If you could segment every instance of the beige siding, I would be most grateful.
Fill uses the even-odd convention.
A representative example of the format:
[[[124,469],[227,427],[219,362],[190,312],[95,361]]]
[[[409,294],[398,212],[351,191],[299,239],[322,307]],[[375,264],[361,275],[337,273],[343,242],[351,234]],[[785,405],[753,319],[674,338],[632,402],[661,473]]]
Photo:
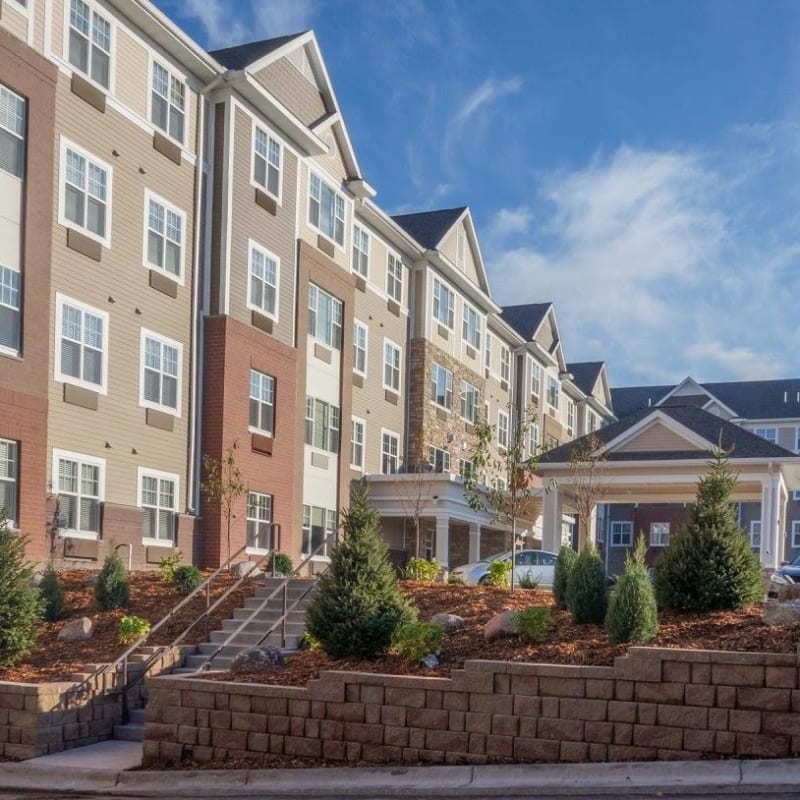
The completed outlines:
[[[65,0],[52,0],[51,6],[52,10],[50,37],[50,44],[53,56],[66,59],[64,48],[66,18],[65,14],[68,14],[65,4]]]
[[[464,272],[464,273],[475,285],[480,285],[478,273],[476,256],[472,249],[465,224],[461,222],[451,230],[445,238],[440,248],[441,252]],[[459,266],[457,261],[458,243],[457,245],[459,235],[463,236],[464,259],[463,268]]]
[[[283,58],[273,63],[268,65],[254,75],[255,80],[260,83],[304,123],[309,126],[327,113],[323,99],[318,89],[305,78],[288,58]]]
[[[116,30],[117,34],[114,64],[115,74],[115,94],[117,99],[130,109],[143,118],[148,118],[148,103],[150,64],[150,59],[147,50],[126,31],[121,26],[117,25]]]
[[[253,119],[243,108],[237,106],[234,118],[233,198],[230,223],[232,227],[231,246],[231,283],[230,314],[244,323],[250,324],[251,313],[247,306],[247,297],[249,266],[249,238],[280,259],[278,321],[274,329],[274,337],[291,347],[293,340],[295,265],[296,240],[295,235],[297,157],[285,148],[283,153],[282,200],[274,216],[255,203],[255,186],[251,183]]]
[[[0,26],[8,31],[16,37],[27,42],[28,28],[28,15],[21,11],[19,6],[16,5],[8,0],[0,0]]]
[[[313,158],[313,162],[317,165],[338,182],[344,182],[348,177],[348,173],[342,155],[342,149],[343,143],[340,136],[336,135],[332,128],[323,133],[321,137],[330,148],[328,153]]]
[[[663,425],[657,423],[643,431],[632,440],[617,448],[619,452],[673,451],[701,450],[702,448],[680,436]]]
[[[34,12],[34,34],[33,47],[40,53],[44,51],[45,41],[45,20],[44,3],[37,3]]]
[[[101,264],[65,247],[66,229],[58,224],[58,202],[53,208],[53,300],[56,291],[108,313],[108,394],[99,398],[99,409],[93,412],[62,402],[63,385],[51,380],[48,437],[49,446],[106,459],[106,501],[134,506],[137,501],[137,467],[142,466],[181,475],[179,507],[183,508],[188,442],[192,266],[194,169],[186,164],[179,167],[152,149],[152,137],[110,109],[102,116],[70,92],[68,77],[61,75],[58,81],[56,127],[60,134],[113,167],[111,249],[103,249]],[[139,406],[140,340],[142,327],[182,343],[181,414],[170,433],[145,425],[145,410]],[[146,188],[186,212],[184,260],[184,282],[174,300],[148,286],[149,272],[143,265],[144,200]],[[51,338],[54,342],[55,305],[53,301],[50,324]],[[57,169],[60,165],[59,137],[54,143]],[[55,347],[50,364],[50,376],[54,376]]]
[[[537,343],[544,349],[549,352],[552,352],[552,349],[557,340],[557,333],[550,317],[548,314],[536,337]]]

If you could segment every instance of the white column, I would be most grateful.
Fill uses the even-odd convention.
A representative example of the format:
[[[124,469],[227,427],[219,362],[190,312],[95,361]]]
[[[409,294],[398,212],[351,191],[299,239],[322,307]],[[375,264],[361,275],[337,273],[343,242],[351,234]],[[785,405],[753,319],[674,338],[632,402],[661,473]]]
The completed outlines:
[[[443,569],[449,570],[449,517],[446,515],[437,515],[435,519],[436,521],[436,540],[435,544],[436,550],[436,557]]]
[[[469,548],[468,559],[471,564],[480,560],[481,530],[480,524],[476,523],[470,523],[469,528]]]
[[[760,558],[762,566],[769,569],[778,569],[783,552],[783,546],[781,542],[782,532],[778,529],[783,515],[781,511],[781,493],[780,489],[781,477],[779,473],[772,473],[762,481],[761,520],[761,535]]]
[[[594,504],[588,519],[583,519],[579,516],[579,522],[578,551],[582,550],[586,544],[587,540],[596,545],[597,539],[597,505]]]
[[[776,549],[777,564],[779,567],[786,557],[786,541],[787,519],[787,512],[789,493],[782,475],[779,475],[778,488],[778,513],[777,511],[778,523],[777,527],[778,543]]]
[[[561,545],[562,515],[562,500],[560,490],[557,486],[544,494],[543,517],[542,549],[548,551],[557,553],[560,549]]]

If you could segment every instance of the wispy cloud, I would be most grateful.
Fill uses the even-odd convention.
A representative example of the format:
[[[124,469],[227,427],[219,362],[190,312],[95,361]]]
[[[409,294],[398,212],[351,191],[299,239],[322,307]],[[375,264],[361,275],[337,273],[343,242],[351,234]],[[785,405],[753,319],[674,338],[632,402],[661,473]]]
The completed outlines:
[[[488,105],[501,98],[519,92],[523,86],[520,78],[515,77],[507,80],[499,81],[493,78],[487,79],[466,97],[454,117],[454,123],[464,124],[481,108]]]

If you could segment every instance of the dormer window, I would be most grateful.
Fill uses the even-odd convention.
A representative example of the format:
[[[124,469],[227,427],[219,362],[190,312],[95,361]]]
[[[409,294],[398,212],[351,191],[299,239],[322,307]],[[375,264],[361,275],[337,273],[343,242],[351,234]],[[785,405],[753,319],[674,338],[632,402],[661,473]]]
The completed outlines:
[[[318,175],[311,173],[310,180],[309,209],[309,223],[322,232],[325,236],[334,241],[340,246],[344,246],[345,214],[345,202],[343,196],[336,192],[334,188],[322,180]]]

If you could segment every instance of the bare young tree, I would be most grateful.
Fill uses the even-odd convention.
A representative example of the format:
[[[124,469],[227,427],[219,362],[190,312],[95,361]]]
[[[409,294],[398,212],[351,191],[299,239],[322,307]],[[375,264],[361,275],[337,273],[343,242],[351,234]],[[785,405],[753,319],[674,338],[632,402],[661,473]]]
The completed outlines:
[[[590,536],[591,516],[596,506],[602,499],[606,490],[603,480],[604,468],[608,456],[603,449],[603,441],[594,433],[576,441],[569,454],[569,468],[579,526],[578,535],[579,551]]]
[[[220,461],[208,455],[203,455],[203,470],[205,474],[205,479],[201,484],[201,489],[208,498],[218,502],[226,521],[228,563],[231,558],[231,525],[233,517],[233,508],[238,498],[245,493],[246,487],[241,470],[238,465],[238,440],[234,440]]]

